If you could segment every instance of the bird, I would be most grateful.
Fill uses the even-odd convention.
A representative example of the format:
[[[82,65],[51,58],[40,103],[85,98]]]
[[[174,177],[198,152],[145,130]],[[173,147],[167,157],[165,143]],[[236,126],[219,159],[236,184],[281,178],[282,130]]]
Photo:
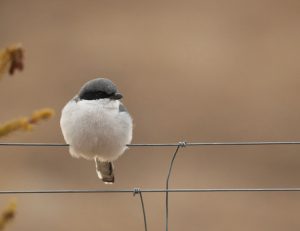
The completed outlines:
[[[119,158],[124,153],[127,148],[127,144],[130,144],[132,139],[133,121],[124,104],[120,101],[123,97],[115,85],[111,80],[104,78],[97,78],[88,81],[82,86],[77,94],[62,109],[60,121],[61,130],[66,143],[69,144],[69,151],[72,157],[79,158],[83,158],[89,160],[94,160],[96,167],[96,172],[99,178],[106,184],[112,184],[115,182],[113,162]]]

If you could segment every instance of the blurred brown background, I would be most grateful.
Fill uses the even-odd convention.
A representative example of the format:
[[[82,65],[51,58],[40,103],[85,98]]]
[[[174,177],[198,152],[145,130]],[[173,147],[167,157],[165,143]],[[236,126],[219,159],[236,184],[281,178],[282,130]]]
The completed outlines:
[[[114,81],[125,96],[124,102],[134,118],[134,143],[156,143],[185,141],[231,141],[300,140],[299,78],[300,44],[300,4],[299,0],[212,1],[208,0],[190,1],[76,1],[0,0],[0,48],[14,42],[22,42],[26,50],[25,71],[12,77],[7,76],[0,81],[1,121],[28,114],[35,109],[47,106],[52,107],[57,111],[56,117],[36,127],[32,133],[15,133],[0,141],[5,142],[64,142],[59,127],[60,110],[69,99],[73,97],[84,82],[95,77],[107,77]],[[0,190],[14,189],[133,188],[164,188],[168,164],[175,148],[131,148],[116,164],[116,184],[108,187],[98,180],[92,162],[70,158],[67,148],[32,148],[0,147]],[[189,147],[181,150],[175,163],[170,183],[171,188],[292,187],[300,187],[300,146],[254,146],[248,147]],[[170,230],[177,231],[183,230],[198,231],[231,230],[300,230],[300,193],[269,193],[214,193],[170,194]],[[6,229],[27,231],[38,230],[76,231],[83,230],[143,230],[143,221],[139,199],[129,194],[44,195],[17,195],[18,211],[16,220]],[[164,194],[144,194],[149,230],[164,230]],[[0,204],[3,208],[11,196],[0,196]]]

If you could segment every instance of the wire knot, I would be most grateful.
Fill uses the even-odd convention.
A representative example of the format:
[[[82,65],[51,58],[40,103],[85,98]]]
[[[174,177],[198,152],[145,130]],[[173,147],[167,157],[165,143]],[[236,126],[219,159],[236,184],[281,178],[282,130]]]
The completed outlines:
[[[178,142],[178,146],[182,148],[186,147],[187,146],[187,142],[185,141],[180,141],[182,142]]]
[[[137,195],[135,194],[140,194],[141,193],[141,189],[139,188],[133,188],[133,196]]]

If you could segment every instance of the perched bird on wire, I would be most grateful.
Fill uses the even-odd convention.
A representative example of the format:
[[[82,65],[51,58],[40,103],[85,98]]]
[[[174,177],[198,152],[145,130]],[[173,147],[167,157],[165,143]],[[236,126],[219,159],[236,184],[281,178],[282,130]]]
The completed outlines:
[[[94,160],[96,165],[96,171],[100,179],[105,183],[110,184],[114,183],[114,169],[113,162],[124,153],[127,148],[126,144],[130,144],[132,137],[132,119],[125,107],[120,101],[123,96],[119,93],[115,84],[108,79],[102,78],[98,78],[89,81],[82,86],[78,94],[66,104],[62,111],[60,122],[61,129],[65,140],[69,145],[69,149],[71,156],[78,158],[82,157],[88,160]]]

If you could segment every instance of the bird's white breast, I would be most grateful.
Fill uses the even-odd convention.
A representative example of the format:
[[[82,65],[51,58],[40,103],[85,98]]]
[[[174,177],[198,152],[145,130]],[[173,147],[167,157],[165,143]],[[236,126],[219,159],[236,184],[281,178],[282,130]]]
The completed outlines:
[[[130,116],[127,112],[119,112],[119,106],[120,102],[118,100],[101,99],[97,100],[82,100],[78,101],[72,100],[63,108],[60,122],[64,138],[69,145],[70,143],[70,152],[73,157],[82,157],[88,159],[92,159],[97,156],[103,160],[112,161],[118,158],[126,149],[126,144],[130,143],[132,138],[132,120]]]

